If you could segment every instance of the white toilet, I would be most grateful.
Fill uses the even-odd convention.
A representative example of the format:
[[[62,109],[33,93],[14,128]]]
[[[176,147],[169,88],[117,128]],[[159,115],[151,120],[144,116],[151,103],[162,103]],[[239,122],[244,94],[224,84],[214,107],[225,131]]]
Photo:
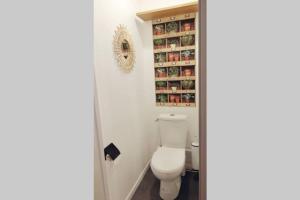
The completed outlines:
[[[188,130],[187,126],[186,115],[165,114],[161,114],[158,119],[159,121],[159,130],[161,142],[161,145],[156,151],[153,155],[151,161],[151,168],[155,176],[161,181],[160,186],[160,197],[165,200],[174,200],[178,195],[180,189],[181,183],[181,175],[185,173],[185,150]]]

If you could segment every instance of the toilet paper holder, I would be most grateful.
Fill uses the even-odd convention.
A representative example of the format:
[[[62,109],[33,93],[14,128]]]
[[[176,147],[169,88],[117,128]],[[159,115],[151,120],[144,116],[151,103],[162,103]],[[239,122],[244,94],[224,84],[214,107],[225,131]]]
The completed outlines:
[[[105,160],[113,161],[121,154],[119,149],[112,143],[111,143],[106,147],[104,148],[104,152]]]

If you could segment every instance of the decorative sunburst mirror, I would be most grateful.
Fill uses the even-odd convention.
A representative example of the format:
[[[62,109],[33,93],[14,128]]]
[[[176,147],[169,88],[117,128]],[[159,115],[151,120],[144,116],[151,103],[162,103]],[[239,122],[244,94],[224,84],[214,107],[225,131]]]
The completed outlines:
[[[128,32],[126,26],[121,25],[120,24],[115,32],[113,44],[115,57],[120,67],[126,72],[130,72],[132,69],[135,62],[135,55],[134,48],[131,36]]]

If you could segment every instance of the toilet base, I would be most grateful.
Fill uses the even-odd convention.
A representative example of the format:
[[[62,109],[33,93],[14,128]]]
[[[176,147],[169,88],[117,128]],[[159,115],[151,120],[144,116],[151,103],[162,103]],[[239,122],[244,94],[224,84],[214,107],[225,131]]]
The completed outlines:
[[[160,197],[164,200],[173,200],[178,196],[181,185],[181,175],[174,180],[168,181],[162,181],[161,179],[160,188]]]

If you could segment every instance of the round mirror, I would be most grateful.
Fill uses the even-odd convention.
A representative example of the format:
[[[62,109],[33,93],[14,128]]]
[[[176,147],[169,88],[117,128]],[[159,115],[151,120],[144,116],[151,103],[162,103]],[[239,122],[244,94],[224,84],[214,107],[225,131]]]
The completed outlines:
[[[115,32],[114,39],[114,50],[116,59],[119,65],[124,71],[129,72],[133,67],[133,65],[135,61],[135,57],[133,45],[131,37],[128,32],[125,26],[120,25]]]

